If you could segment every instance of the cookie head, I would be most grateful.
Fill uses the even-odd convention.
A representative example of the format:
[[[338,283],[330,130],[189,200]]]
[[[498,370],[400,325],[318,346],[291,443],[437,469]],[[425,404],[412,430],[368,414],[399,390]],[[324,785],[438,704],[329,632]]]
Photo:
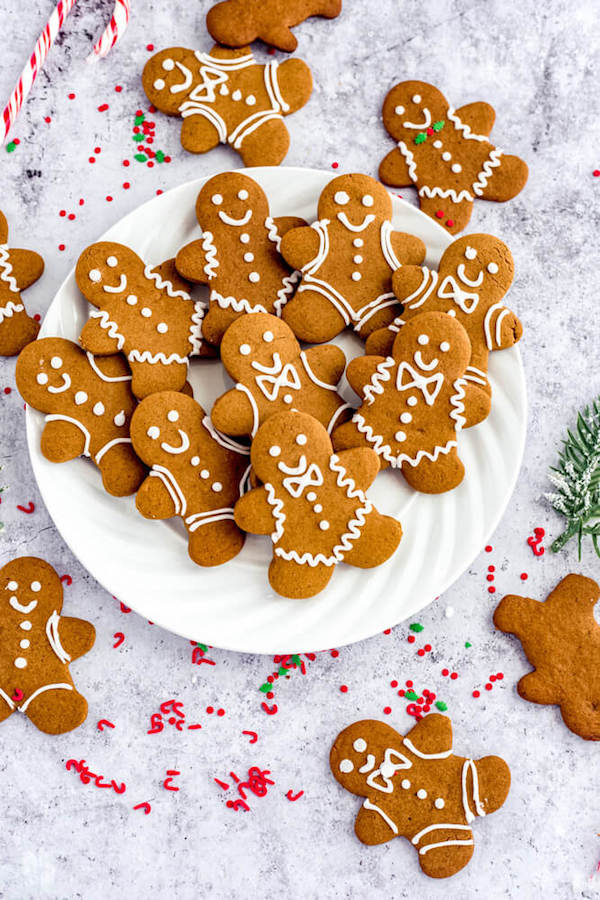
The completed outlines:
[[[82,362],[85,358],[76,344],[61,338],[43,338],[31,343],[24,348],[18,359],[16,375],[18,389],[26,401],[35,408],[47,411],[64,408],[66,402],[73,401],[79,384],[82,380]]]
[[[129,248],[115,242],[98,242],[85,249],[78,259],[75,272],[77,284],[87,300],[100,308],[111,296],[126,299],[130,292],[133,271],[139,270],[141,262],[135,253]]]
[[[445,274],[449,271],[457,281],[460,288],[468,292],[472,290],[492,302],[503,297],[511,284],[514,276],[514,261],[509,248],[499,239],[487,234],[471,234],[455,240],[445,252],[440,265],[440,271]]]
[[[221,346],[221,356],[229,374],[240,383],[251,383],[256,379],[266,376],[267,381],[280,375],[287,363],[296,359],[300,352],[300,347],[292,331],[286,323],[277,317],[264,313],[254,313],[241,316],[231,324],[225,333]]]
[[[263,483],[280,484],[290,476],[301,478],[314,464],[326,470],[333,451],[331,441],[325,428],[310,415],[294,411],[277,414],[269,418],[259,429],[252,443],[251,460],[257,476]]]
[[[232,238],[244,242],[248,231],[260,227],[264,227],[265,220],[269,214],[269,207],[267,198],[260,186],[252,179],[238,172],[226,172],[209,179],[198,195],[196,207],[198,219],[203,230],[220,233],[229,232]]]
[[[151,103],[163,112],[170,115],[178,115],[181,104],[186,100],[193,89],[198,78],[199,63],[193,51],[185,48],[177,47],[172,47],[155,54],[145,65],[142,76],[143,89]]]
[[[448,111],[448,104],[442,93],[436,88],[428,83],[417,81],[405,81],[392,88],[385,99],[383,107],[383,118],[385,126],[392,137],[398,140],[403,140],[413,142],[415,135],[419,132],[426,131],[436,123],[445,119]]]
[[[466,330],[455,318],[444,313],[432,312],[416,316],[401,328],[394,342],[392,353],[393,358],[399,362],[407,362],[423,383],[428,384],[431,391],[435,391],[436,378],[441,384],[444,378],[452,381],[462,376],[469,362],[471,354],[471,346]],[[398,377],[403,377],[404,370],[399,366]]]
[[[137,454],[149,465],[162,465],[170,468],[189,463],[193,454],[198,432],[202,427],[204,411],[192,398],[178,392],[166,391],[150,395],[137,406],[131,421],[131,434]]]
[[[31,557],[23,557],[11,561],[0,570],[0,605],[4,622],[14,621],[26,631],[37,623],[44,625],[51,614],[55,611],[60,612],[62,605],[62,585],[54,569],[43,560]],[[23,616],[27,617],[30,628],[24,628]]]
[[[390,195],[385,188],[370,176],[359,174],[351,174],[337,177],[330,182],[321,193],[318,206],[318,218],[340,223],[350,232],[362,232],[379,219],[390,220],[392,215],[392,204]]]
[[[383,776],[390,777],[400,768],[410,768],[410,762],[401,754],[402,736],[387,724],[373,720],[364,720],[351,724],[337,736],[330,752],[330,764],[333,775],[343,787],[357,795],[365,796],[373,789],[386,790],[386,785],[382,781]]]

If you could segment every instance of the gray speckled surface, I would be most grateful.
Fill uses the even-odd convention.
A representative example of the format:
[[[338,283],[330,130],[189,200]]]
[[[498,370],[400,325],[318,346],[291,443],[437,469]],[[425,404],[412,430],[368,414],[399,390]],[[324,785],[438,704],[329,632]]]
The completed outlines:
[[[527,336],[522,345],[531,406],[529,436],[523,468],[512,502],[491,542],[495,550],[481,555],[454,586],[419,617],[426,629],[411,648],[406,625],[330,656],[326,652],[276,688],[277,716],[263,714],[257,688],[272,668],[270,659],[211,650],[216,666],[192,666],[190,644],[129,615],[84,572],[65,546],[41,504],[27,456],[20,398],[0,393],[0,461],[5,485],[1,509],[6,528],[0,547],[0,563],[22,553],[40,554],[72,577],[64,612],[88,617],[97,627],[97,647],[72,668],[90,703],[89,719],[79,731],[52,740],[15,715],[0,728],[1,817],[0,898],[196,897],[241,898],[282,893],[289,897],[556,898],[596,896],[600,882],[591,878],[599,853],[599,748],[567,732],[556,709],[521,702],[513,686],[528,667],[517,642],[494,632],[490,619],[495,600],[486,591],[487,564],[496,565],[497,596],[521,589],[520,572],[528,571],[527,592],[539,598],[572,568],[598,578],[600,565],[589,549],[580,567],[573,545],[559,557],[533,558],[524,538],[540,523],[554,536],[561,524],[540,500],[564,423],[599,390],[595,351],[600,341],[596,270],[600,180],[591,176],[600,163],[597,138],[599,49],[593,3],[556,1],[420,2],[416,0],[347,0],[343,16],[333,23],[312,20],[297,29],[301,55],[312,65],[316,89],[308,106],[288,120],[293,142],[286,164],[372,172],[391,145],[379,121],[380,103],[392,83],[412,76],[438,84],[456,106],[482,98],[497,108],[496,142],[530,162],[530,182],[510,205],[477,204],[470,228],[497,234],[512,247],[518,273],[509,300],[523,319]],[[1,155],[2,206],[11,223],[11,243],[41,250],[47,261],[46,275],[27,295],[29,311],[42,313],[81,249],[117,219],[162,188],[239,163],[227,149],[197,159],[179,150],[179,123],[156,116],[156,144],[174,156],[171,166],[122,168],[122,159],[130,156],[131,115],[145,103],[138,78],[150,43],[211,47],[202,23],[207,2],[136,0],[127,36],[106,62],[92,68],[83,61],[112,4],[80,0],[13,132],[22,141],[13,155]],[[358,717],[381,716],[386,704],[401,731],[411,723],[389,683],[392,678],[431,688],[450,705],[458,753],[504,755],[513,770],[513,788],[503,811],[476,824],[476,854],[468,868],[449,882],[432,882],[419,875],[416,854],[403,841],[366,849],[351,831],[359,801],[342,791],[328,774],[327,751],[336,731]],[[0,0],[3,36],[0,94],[6,96],[53,2],[20,5]],[[253,798],[251,812],[233,812],[213,778],[244,773],[253,763],[270,769],[276,783],[265,798]],[[171,696],[184,701],[189,722],[202,722],[203,730],[146,735],[151,714]],[[85,758],[93,770],[127,783],[124,796],[82,785],[63,765],[68,757]],[[471,692],[501,669],[505,679],[476,701]],[[0,389],[14,384],[14,361],[0,361]],[[179,769],[179,793],[164,791],[165,770]],[[106,716],[116,724],[114,731],[98,732],[95,723]],[[39,506],[27,517],[15,506],[32,499]],[[153,803],[149,817],[131,807],[144,799]],[[426,639],[434,648],[423,660],[414,651]],[[289,788],[306,792],[295,804],[284,797]],[[249,746],[243,728],[259,732],[259,742]],[[111,649],[116,631],[126,633],[122,647]],[[205,713],[208,705],[227,710],[223,718]],[[445,666],[460,673],[454,682],[440,674]],[[96,145],[102,149],[93,168],[87,160]],[[78,214],[75,222],[58,216],[61,209]]]

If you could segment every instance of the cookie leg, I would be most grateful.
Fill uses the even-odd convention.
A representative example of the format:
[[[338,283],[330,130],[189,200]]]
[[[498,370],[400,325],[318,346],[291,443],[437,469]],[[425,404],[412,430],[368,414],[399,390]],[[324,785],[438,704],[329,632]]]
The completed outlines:
[[[188,549],[190,557],[195,563],[201,566],[209,567],[223,564],[236,556],[241,550],[244,544],[245,536],[232,519],[226,519],[221,521],[201,526],[194,532],[190,533]]]
[[[391,517],[383,515],[376,511],[372,511],[367,517],[364,525],[361,530],[360,540],[354,543],[351,550],[344,555],[344,563],[361,568],[370,568],[380,565],[391,557],[396,550],[402,538],[402,529],[400,523]]]
[[[193,115],[184,118],[181,133],[181,141],[182,145],[188,152],[197,153],[204,153],[216,147],[220,142],[219,134],[216,128],[208,119],[201,115]]]
[[[105,490],[110,494],[117,497],[128,496],[136,492],[144,480],[147,473],[144,466],[135,454],[130,443],[121,443],[113,446],[102,455],[99,465]]]
[[[287,154],[290,142],[290,137],[287,128],[282,120],[278,118],[267,121],[257,129],[249,134],[243,140],[239,147],[235,146],[247,167],[260,166],[279,165]]]
[[[436,221],[440,225],[451,234],[455,234],[463,230],[468,223],[471,217],[473,202],[466,199],[460,203],[455,203],[449,198],[420,196],[419,199],[421,210]]]
[[[503,202],[513,198],[523,189],[528,177],[528,168],[526,163],[518,157],[513,155],[502,155],[500,167],[492,169],[492,176],[485,187],[482,195],[484,199],[499,202]]]
[[[331,437],[335,452],[358,447],[365,447],[369,446],[363,435],[358,429],[354,421],[350,420],[333,429]]]
[[[491,410],[491,390],[487,381],[485,386],[468,381],[465,385],[464,410],[465,423],[463,428],[469,428],[480,423],[486,419]]]
[[[273,589],[282,596],[295,599],[305,599],[316,595],[326,587],[333,574],[334,566],[316,565],[318,566],[303,565],[274,556],[269,567],[269,581]]]
[[[419,863],[423,872],[431,878],[444,878],[454,875],[468,864],[474,852],[472,831],[458,831],[449,829],[445,830],[437,830],[426,835],[421,843],[418,851],[419,855]],[[464,844],[437,847],[427,850],[427,841],[433,844],[448,841],[464,841]]]
[[[562,702],[560,707],[563,719],[568,728],[574,733],[587,740],[600,740],[600,712],[598,698],[590,692],[589,696],[583,696],[573,701]]]
[[[153,393],[166,390],[181,391],[187,380],[188,368],[187,364],[175,362],[166,365],[161,362],[152,363],[146,362],[130,362],[132,377],[132,391],[139,400]]]
[[[360,338],[365,341],[374,332],[379,329],[386,329],[400,313],[401,309],[400,304],[386,307],[381,309],[367,320],[362,328],[358,332]]]
[[[86,699],[75,690],[67,690],[63,688],[55,688],[43,692],[33,699],[26,709],[26,715],[40,731],[50,734],[61,734],[72,730],[80,725],[86,719],[88,707]]]
[[[37,338],[40,326],[39,323],[29,316],[23,309],[22,311],[14,312],[12,316],[4,319],[0,326],[0,356],[15,356],[28,344]]]
[[[456,487],[462,482],[464,475],[464,466],[458,456],[456,448],[452,448],[448,454],[440,454],[435,463],[428,459],[423,459],[416,467],[406,464],[401,467],[402,473],[409,484],[420,492],[436,494],[448,491]]]
[[[346,323],[344,319],[326,297],[309,289],[298,291],[292,300],[287,303],[283,309],[282,318],[292,329],[298,339],[310,343],[323,343],[331,340],[345,329]]]
[[[205,339],[212,345],[219,346],[226,330],[232,322],[242,315],[231,308],[223,308],[215,303],[211,303],[208,312],[203,320],[202,327],[202,332]]]

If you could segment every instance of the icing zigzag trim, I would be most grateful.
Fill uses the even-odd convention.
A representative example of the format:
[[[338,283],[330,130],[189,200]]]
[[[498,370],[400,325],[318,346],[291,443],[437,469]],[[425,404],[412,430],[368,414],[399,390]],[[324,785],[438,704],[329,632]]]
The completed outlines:
[[[107,310],[92,310],[90,314],[90,319],[98,319],[98,323],[103,329],[107,331],[110,338],[117,341],[117,349],[120,350],[124,347],[125,340],[124,336],[119,332],[117,323],[111,320]]]
[[[286,516],[283,512],[284,502],[276,496],[274,488],[269,482],[264,485],[267,492],[267,499],[272,508],[273,516],[275,520],[275,529],[270,536],[274,545],[281,539],[284,533],[284,524],[286,520]]]
[[[144,269],[144,274],[147,279],[154,282],[158,290],[165,290],[171,298],[180,297],[187,300],[191,299],[190,294],[182,290],[176,290],[170,281],[162,279],[159,273],[153,271],[151,265],[146,265]]]
[[[375,400],[374,394],[380,395],[385,391],[384,383],[390,381],[391,375],[390,370],[395,364],[393,357],[388,357],[382,363],[378,364],[375,374],[373,375],[369,384],[364,387],[364,399],[371,405]]]
[[[7,305],[3,307],[0,307],[0,324],[2,324],[3,320],[7,318],[12,318],[13,314],[19,312],[24,311],[24,305],[20,303],[16,303],[13,301],[9,301]]]
[[[8,261],[9,255],[8,244],[0,244],[0,280],[5,281],[8,285],[10,290],[15,293],[20,292],[15,278],[11,274],[13,267]]]
[[[182,364],[189,365],[188,357],[183,357],[176,353],[172,353],[168,356],[162,351],[154,354],[146,350],[141,352],[134,348],[128,355],[127,359],[131,362],[155,364],[160,363],[166,365],[170,365],[176,362]]]
[[[202,237],[202,249],[205,255],[205,262],[204,271],[209,279],[216,277],[219,264],[217,256],[217,249],[215,245],[212,232],[208,231],[204,231]]]
[[[416,468],[423,459],[428,459],[432,462],[436,462],[440,455],[449,453],[451,449],[457,447],[457,441],[453,439],[448,441],[444,446],[436,446],[433,451],[419,450],[414,458],[402,453],[394,456],[389,445],[383,443],[384,437],[374,432],[372,427],[366,423],[363,416],[357,412],[352,420],[368,442],[373,445],[373,449],[380,455],[394,468],[400,468],[404,462]],[[457,411],[449,415],[458,415]]]
[[[459,378],[454,383],[455,392],[450,399],[450,403],[454,408],[450,413],[450,418],[454,420],[456,432],[460,431],[464,427],[466,420],[464,414],[465,410],[464,405],[466,378]]]

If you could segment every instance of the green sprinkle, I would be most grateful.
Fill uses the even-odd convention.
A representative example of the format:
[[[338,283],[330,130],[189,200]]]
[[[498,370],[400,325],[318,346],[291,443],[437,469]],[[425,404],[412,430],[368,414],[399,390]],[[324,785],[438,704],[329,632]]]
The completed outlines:
[[[407,691],[405,694],[405,698],[414,701],[418,699],[418,694],[413,691]]]
[[[414,143],[418,145],[424,143],[427,139],[427,134],[423,132],[418,134],[417,135],[414,139]]]
[[[14,151],[15,150],[17,145],[12,141],[6,145],[6,152],[10,153]]]
[[[133,141],[134,141],[138,143],[142,142],[144,140],[144,136],[141,134],[136,134],[134,135],[133,136]]]
[[[156,162],[161,163],[164,161],[165,157],[164,151],[158,150],[155,155],[155,158]]]
[[[419,633],[420,632],[424,630],[424,626],[422,624],[418,623],[413,623],[409,626],[411,631]]]
[[[271,684],[267,682],[260,686],[259,690],[264,693],[265,693],[269,692],[272,688]]]
[[[208,648],[208,646],[202,643],[198,642],[197,641],[197,646],[204,652],[206,652]]]
[[[469,641],[465,642],[465,648],[470,648],[472,645]]]
[[[296,654],[292,656],[292,662],[299,666],[301,665],[301,660],[299,655],[297,654]]]
[[[145,120],[145,116],[146,115],[142,114],[140,115],[135,117],[134,122],[135,125],[139,125],[143,123]]]
[[[442,120],[439,121],[434,123],[432,127],[435,132],[438,132],[442,130],[445,124],[446,123]]]
[[[435,704],[436,708],[441,711],[446,711],[448,708],[446,703],[442,701],[436,701]]]
[[[134,159],[139,162],[146,162],[148,158],[145,154],[141,153],[137,153],[139,154],[135,154]]]

